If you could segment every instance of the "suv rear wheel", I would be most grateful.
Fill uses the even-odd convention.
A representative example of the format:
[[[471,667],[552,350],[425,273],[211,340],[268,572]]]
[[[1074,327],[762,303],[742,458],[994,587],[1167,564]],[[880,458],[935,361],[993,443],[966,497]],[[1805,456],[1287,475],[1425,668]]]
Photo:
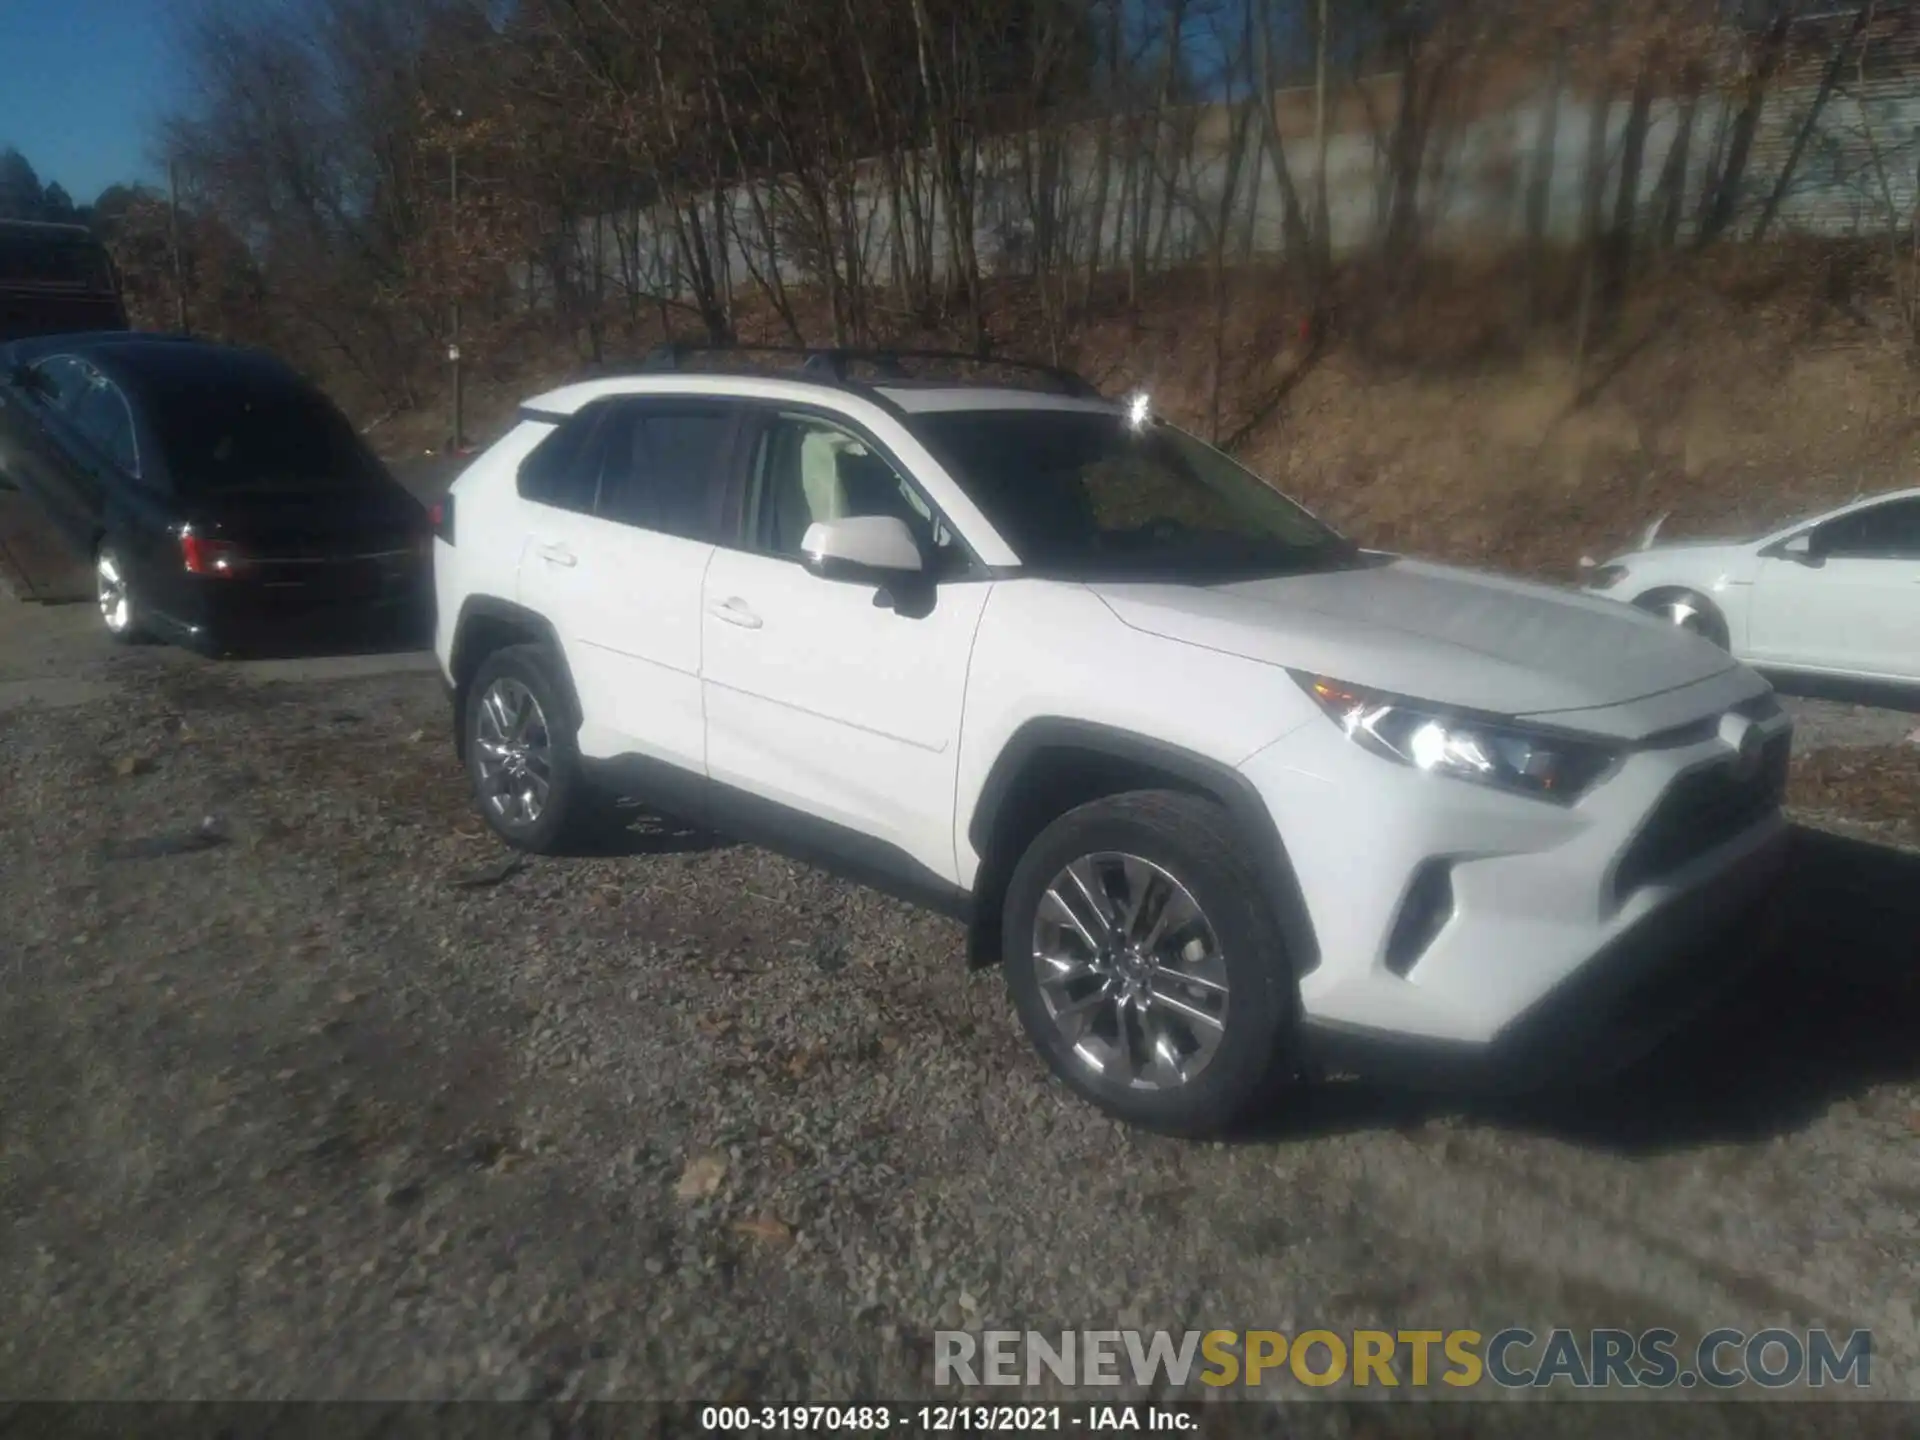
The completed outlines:
[[[469,686],[464,720],[467,764],[476,805],[491,828],[512,846],[541,854],[564,850],[584,837],[605,812],[584,777],[576,742],[566,722],[561,690],[554,678],[554,662],[543,646],[515,644],[486,656]]]
[[[1031,1039],[1057,1075],[1104,1110],[1133,1124],[1179,1134],[1212,1134],[1242,1119],[1284,1070],[1295,1011],[1293,979],[1279,930],[1224,811],[1210,801],[1178,792],[1140,791],[1085,804],[1054,821],[1031,845],[1011,876],[1004,913],[1007,980],[1017,1009]]]

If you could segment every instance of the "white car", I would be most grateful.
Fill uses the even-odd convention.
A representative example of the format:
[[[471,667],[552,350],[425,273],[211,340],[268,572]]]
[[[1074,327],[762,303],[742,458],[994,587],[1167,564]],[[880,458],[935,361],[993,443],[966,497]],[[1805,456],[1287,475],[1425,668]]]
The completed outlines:
[[[1438,1063],[1465,1078],[1603,1074],[1627,1063],[1735,978],[1752,945],[1707,943],[1760,922],[1787,838],[1780,807],[1792,730],[1765,681],[1711,644],[1611,601],[1361,550],[1215,449],[1058,371],[1028,385],[855,379],[856,359],[828,352],[794,374],[701,373],[677,350],[641,368],[546,393],[459,478],[436,513],[437,651],[479,809],[511,845],[562,851],[619,796],[823,865],[963,919],[974,963],[1002,960],[1018,1015],[1048,1064],[1076,1090],[1127,1121],[1177,1132],[1212,1132],[1261,1103],[1278,1077]]]
[[[1711,640],[1750,664],[1770,670],[1885,682],[1920,682],[1920,488],[1864,499],[1756,538],[1652,545],[1657,523],[1639,551],[1615,557],[1591,571],[1587,584],[1593,591],[1634,604]]]

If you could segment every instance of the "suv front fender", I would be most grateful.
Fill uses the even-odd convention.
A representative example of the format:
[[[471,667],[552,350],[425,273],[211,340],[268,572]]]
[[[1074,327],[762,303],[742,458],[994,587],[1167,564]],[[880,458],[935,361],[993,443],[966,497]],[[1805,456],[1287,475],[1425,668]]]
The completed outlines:
[[[1031,837],[1065,809],[1126,789],[1171,788],[1202,795],[1220,804],[1250,851],[1289,949],[1288,959],[1297,978],[1316,968],[1319,956],[1311,920],[1283,840],[1264,801],[1248,779],[1232,767],[1174,744],[1097,723],[1062,717],[1040,717],[1026,721],[1011,736],[983,781],[968,823],[967,836],[980,862],[974,885],[975,903],[968,958],[976,965],[991,963],[998,949],[1000,900],[1010,874]]]

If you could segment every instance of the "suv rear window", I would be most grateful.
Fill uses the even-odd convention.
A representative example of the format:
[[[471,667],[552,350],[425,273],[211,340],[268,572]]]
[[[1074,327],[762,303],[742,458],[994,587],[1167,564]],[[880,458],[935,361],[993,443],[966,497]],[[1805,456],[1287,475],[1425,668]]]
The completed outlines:
[[[722,406],[672,401],[616,404],[604,429],[595,512],[602,518],[690,539],[711,539],[713,506],[721,491],[720,472],[734,412]]]

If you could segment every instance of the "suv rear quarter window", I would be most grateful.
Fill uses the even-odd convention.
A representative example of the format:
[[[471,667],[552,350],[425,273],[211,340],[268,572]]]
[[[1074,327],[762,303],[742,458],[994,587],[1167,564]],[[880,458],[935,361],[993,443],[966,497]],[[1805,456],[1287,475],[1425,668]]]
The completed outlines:
[[[593,513],[598,486],[598,449],[595,443],[605,412],[604,407],[588,406],[564,422],[535,446],[519,466],[516,490],[523,500],[583,514]]]

